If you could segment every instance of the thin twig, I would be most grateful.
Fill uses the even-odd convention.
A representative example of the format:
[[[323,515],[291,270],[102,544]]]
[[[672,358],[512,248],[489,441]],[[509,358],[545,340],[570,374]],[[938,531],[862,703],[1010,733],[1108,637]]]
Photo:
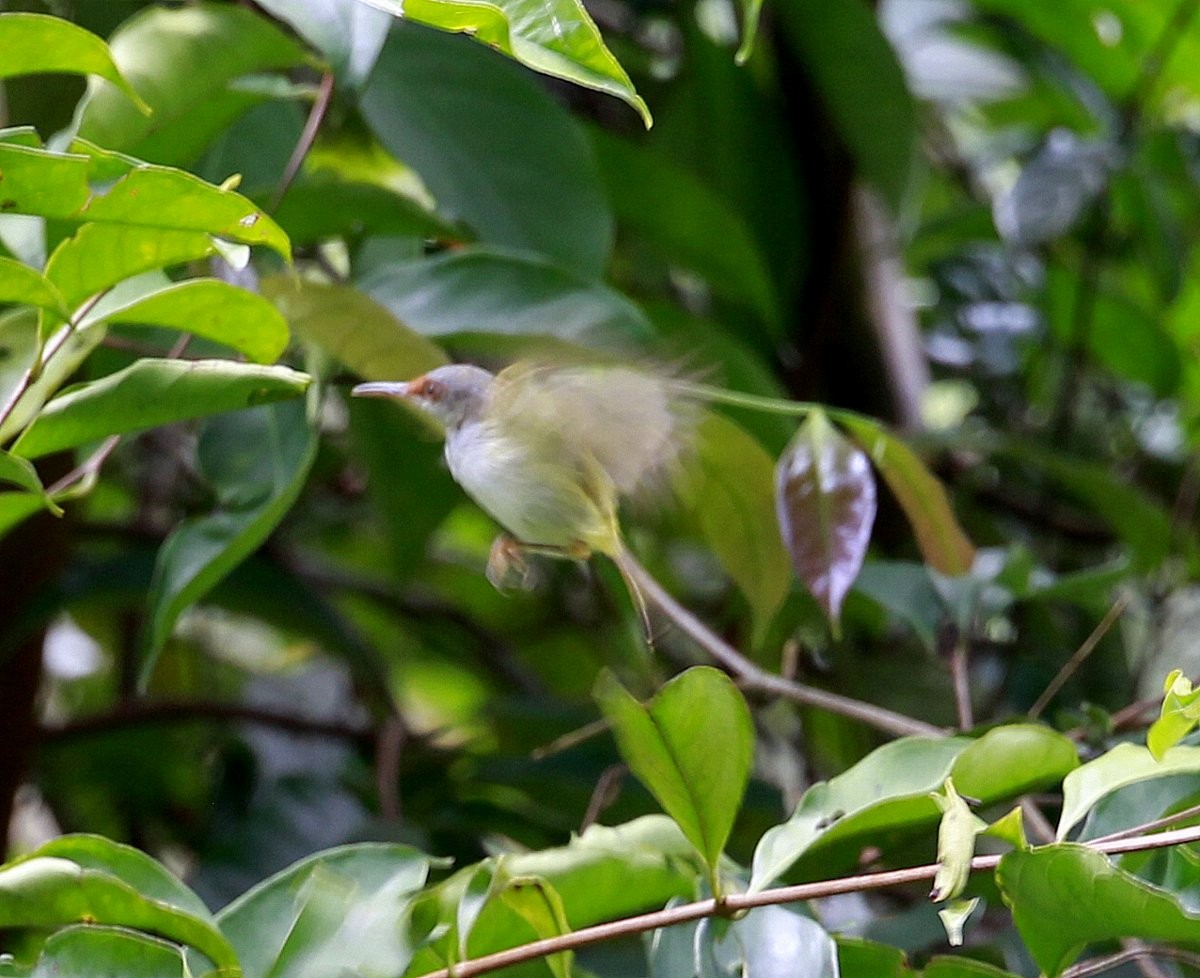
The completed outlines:
[[[317,95],[312,106],[308,117],[270,202],[267,210],[272,213],[277,209],[299,172],[315,141],[331,101],[334,87],[334,76],[330,71],[322,76]]]
[[[591,825],[598,820],[600,816],[618,795],[621,784],[629,769],[626,764],[613,764],[603,771],[593,791],[579,830],[580,835]]]
[[[810,686],[767,672],[723,640],[671,596],[658,582],[626,549],[621,554],[628,574],[635,579],[648,601],[662,612],[686,635],[739,680],[739,684],[744,690],[820,708],[861,722],[892,735],[943,737],[946,731],[933,725],[879,706]]]
[[[1153,958],[1164,958],[1186,964],[1194,968],[1200,968],[1200,954],[1195,952],[1164,945],[1140,945],[1071,966],[1062,972],[1060,978],[1087,978],[1140,959]]]
[[[364,726],[303,717],[263,708],[229,703],[187,700],[157,700],[152,702],[129,702],[109,712],[81,718],[64,724],[43,727],[39,736],[42,743],[59,742],[126,729],[131,726],[199,721],[225,721],[242,722],[274,727],[291,733],[370,742],[372,731]]]
[[[1028,712],[1029,719],[1036,719],[1068,680],[1090,655],[1102,639],[1117,621],[1129,603],[1131,595],[1129,591],[1124,591],[1114,602],[1104,617],[1065,664],[1061,668],[1032,706]]]
[[[760,907],[812,900],[853,892],[864,892],[933,879],[940,868],[935,864],[909,868],[869,873],[818,882],[774,888],[754,893],[727,895],[720,901],[709,899],[583,928],[573,932],[536,941],[462,962],[424,974],[421,978],[469,978],[551,955],[601,943],[617,938],[724,914],[736,913]],[[1114,854],[1161,848],[1200,840],[1199,826],[1171,832],[1086,846],[1095,851]],[[995,870],[1001,859],[1001,854],[974,857],[971,863],[971,872]]]
[[[1053,842],[1055,838],[1055,830],[1030,795],[1026,795],[1021,798],[1019,802],[1024,822],[1030,837],[1036,840],[1038,844]]]
[[[955,640],[950,656],[950,668],[959,730],[966,731],[974,726],[974,721],[969,680],[969,651],[966,639],[959,629],[955,629]]]
[[[1143,824],[1088,840],[1088,844],[1093,844],[1127,838],[1145,834],[1200,816],[1200,805],[1196,805],[1180,811]]]
[[[381,817],[386,821],[399,821],[402,812],[400,792],[400,769],[403,749],[408,737],[408,732],[402,719],[398,714],[394,713],[385,719],[377,737],[375,772],[376,780],[376,790],[379,801]]]

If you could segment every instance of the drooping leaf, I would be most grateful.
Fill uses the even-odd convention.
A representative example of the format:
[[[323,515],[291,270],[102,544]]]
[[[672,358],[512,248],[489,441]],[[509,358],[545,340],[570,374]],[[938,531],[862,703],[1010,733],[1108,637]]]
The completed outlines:
[[[642,705],[605,672],[596,687],[596,698],[613,728],[623,758],[701,854],[713,873],[732,827],[749,775],[754,746],[753,725],[745,701],[727,675],[710,667],[692,667],[665,685],[648,705]]]
[[[1160,761],[1146,748],[1132,743],[1121,743],[1073,771],[1065,778],[1063,786],[1063,804],[1056,835],[1057,840],[1064,840],[1071,831],[1101,799],[1118,790],[1141,781],[1181,774],[1194,774],[1200,771],[1200,747],[1188,746],[1175,746],[1166,751]]]
[[[328,850],[302,860],[249,890],[220,911],[215,919],[238,953],[245,978],[282,978],[341,973],[401,975],[412,957],[403,924],[409,903],[426,881],[431,862],[424,854],[408,846],[365,842]]]
[[[888,485],[914,530],[922,555],[928,564],[943,574],[960,575],[969,572],[974,558],[974,550],[955,517],[944,488],[905,444],[877,423],[862,416],[845,412],[833,412],[839,422],[847,428],[863,448]]]
[[[975,849],[975,837],[987,824],[974,815],[967,803],[955,790],[952,778],[947,778],[941,794],[934,794],[934,800],[942,813],[938,834],[937,859],[938,869],[930,896],[931,901],[940,902],[957,898],[963,891],[969,879],[971,862]]]
[[[320,3],[313,3],[308,0],[263,0],[261,6],[273,16],[288,24],[326,57],[339,81],[353,88],[361,86],[369,76],[385,40],[392,21],[387,12],[360,0],[324,0]]]
[[[797,572],[836,628],[843,601],[863,565],[876,512],[876,490],[869,460],[862,450],[843,437],[829,422],[823,410],[811,411],[777,463],[775,475],[775,502],[782,536]]]
[[[483,242],[536,253],[591,281],[602,275],[612,245],[613,227],[598,170],[585,135],[569,114],[517,65],[467,39],[401,22],[393,29],[361,101],[362,113],[383,146],[416,170],[438,203],[439,212],[472,228]]]
[[[61,509],[48,497],[35,469],[27,459],[14,455],[7,451],[0,451],[0,482],[17,486],[40,499],[45,506],[57,515],[61,515]]]
[[[687,460],[677,480],[677,489],[687,511],[696,519],[705,540],[752,607],[759,634],[767,626],[787,594],[791,578],[788,555],[782,544],[772,494],[773,464],[769,455],[737,425],[720,415],[709,413],[703,419],[697,431],[695,455]]]
[[[466,33],[537,71],[621,98],[638,111],[648,129],[651,124],[651,115],[644,101],[637,93],[626,72],[608,49],[584,5],[578,0],[554,0],[534,8],[520,0],[489,0],[483,3],[458,0],[368,0],[371,4],[397,16],[446,31]]]
[[[258,547],[282,519],[300,492],[316,452],[317,439],[307,420],[303,402],[286,403],[257,407],[209,420],[197,447],[197,460],[202,474],[216,493],[219,507],[210,514],[186,520],[172,532],[160,549],[149,597],[150,624],[145,646],[142,676],[147,679],[179,613],[206,594],[225,574]]]
[[[1087,944],[1124,937],[1200,945],[1200,916],[1188,912],[1174,895],[1117,868],[1108,857],[1088,847],[1072,843],[1060,843],[1004,855],[996,871],[996,880],[1027,948],[1044,975],[1054,978],[1073,962]],[[1080,895],[1086,895],[1086,904],[1081,906]]]
[[[91,84],[79,111],[79,136],[94,143],[159,163],[189,165],[213,137],[265,96],[261,88],[245,84],[247,76],[296,68],[307,61],[304,49],[264,17],[237,5],[208,2],[173,8],[148,6],[121,25],[109,40],[112,54],[121,71],[150,105],[154,113],[143,116],[115,92],[99,84]]]
[[[33,458],[96,441],[104,437],[297,397],[304,393],[310,381],[309,375],[281,366],[260,366],[224,360],[166,360],[143,357],[121,371],[73,388],[49,402],[14,445],[13,451],[26,458]]]
[[[532,876],[514,876],[503,879],[497,893],[499,900],[528,923],[540,939],[560,936],[569,932],[562,900],[553,886],[543,878]],[[571,978],[573,954],[569,951],[548,956],[546,961],[555,978]]]
[[[41,307],[55,312],[65,319],[67,315],[64,299],[55,286],[36,270],[20,262],[11,259],[0,257],[0,305],[9,303]]]
[[[469,333],[540,336],[582,342],[617,338],[648,338],[652,331],[643,313],[628,299],[604,284],[587,280],[543,259],[486,247],[468,247],[427,259],[397,264],[369,276],[358,285],[411,329],[429,336]]]
[[[75,73],[96,75],[113,84],[144,114],[149,114],[149,108],[119,70],[103,40],[85,29],[60,18],[36,13],[0,12],[0,79],[32,74],[53,73]]]
[[[1077,764],[1076,748],[1069,739],[1047,728],[1025,724],[996,727],[977,740],[962,738],[903,738],[880,747],[845,772],[827,782],[819,782],[806,791],[790,820],[769,830],[758,843],[754,856],[750,891],[762,890],[810,850],[848,839],[872,839],[876,845],[884,832],[929,826],[938,817],[938,808],[931,795],[951,776],[961,793],[987,803],[1012,797],[1032,788],[1056,783]]]
[[[285,276],[274,276],[261,282],[262,293],[271,300],[300,336],[317,344],[356,373],[369,380],[398,380],[409,379],[448,362],[446,355],[438,346],[400,322],[384,307],[355,287],[340,285],[327,285],[295,280]]]

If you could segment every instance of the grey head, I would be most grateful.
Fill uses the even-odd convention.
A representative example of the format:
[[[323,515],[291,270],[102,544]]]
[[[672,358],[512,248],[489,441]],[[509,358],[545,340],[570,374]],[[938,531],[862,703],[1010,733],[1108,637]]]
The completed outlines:
[[[373,382],[356,385],[351,392],[353,396],[390,398],[403,400],[418,407],[441,422],[449,432],[456,430],[466,422],[482,415],[489,389],[494,379],[493,374],[477,366],[465,364],[442,366],[408,382]]]

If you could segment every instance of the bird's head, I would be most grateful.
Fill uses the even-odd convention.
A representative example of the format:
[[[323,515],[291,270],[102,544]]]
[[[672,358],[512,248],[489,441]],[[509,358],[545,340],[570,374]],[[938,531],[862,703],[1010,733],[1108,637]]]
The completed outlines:
[[[448,431],[456,430],[466,422],[481,416],[489,388],[494,378],[490,372],[472,365],[461,364],[439,367],[408,382],[373,382],[356,385],[351,392],[353,396],[389,398],[405,401],[419,408],[442,423]]]

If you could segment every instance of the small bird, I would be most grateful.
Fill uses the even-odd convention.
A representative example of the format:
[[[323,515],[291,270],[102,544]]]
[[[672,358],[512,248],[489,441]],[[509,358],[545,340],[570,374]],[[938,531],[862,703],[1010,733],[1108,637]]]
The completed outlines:
[[[452,476],[510,535],[497,538],[488,561],[488,578],[499,587],[508,581],[514,568],[525,578],[524,554],[532,553],[585,560],[595,551],[611,558],[624,576],[645,625],[645,604],[628,571],[630,558],[622,538],[617,515],[619,500],[650,484],[679,457],[692,425],[692,413],[667,375],[623,366],[566,365],[520,361],[495,374],[471,364],[443,366],[408,382],[368,382],[352,388],[355,396],[394,398],[410,403],[440,421],[445,430],[445,456]]]

